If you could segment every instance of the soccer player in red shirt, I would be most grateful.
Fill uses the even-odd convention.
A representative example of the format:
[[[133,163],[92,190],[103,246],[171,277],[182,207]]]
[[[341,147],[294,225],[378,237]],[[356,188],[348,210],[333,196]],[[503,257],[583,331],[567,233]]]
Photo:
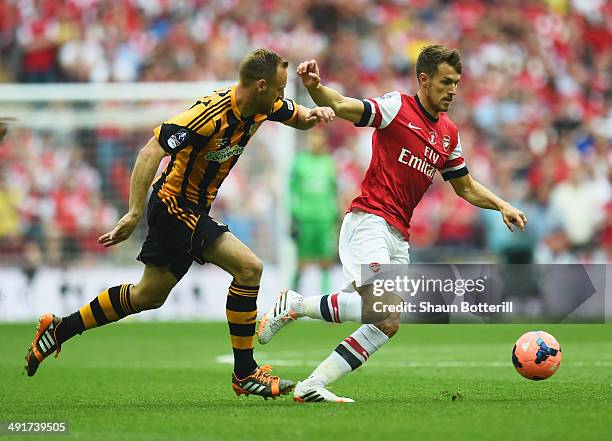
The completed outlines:
[[[409,230],[412,213],[433,180],[436,170],[451,183],[456,194],[478,207],[497,210],[511,232],[516,227],[524,231],[527,220],[524,214],[471,177],[463,157],[458,128],[446,114],[456,94],[462,68],[459,52],[440,45],[430,45],[422,50],[417,61],[416,70],[419,87],[415,96],[393,91],[379,98],[358,99],[346,97],[321,83],[317,62],[312,60],[301,63],[297,70],[310,95],[318,105],[331,107],[339,117],[352,122],[359,127],[376,127],[372,140],[372,159],[361,187],[361,194],[353,200],[343,221],[339,242],[339,253],[347,285],[341,293],[305,298],[291,290],[282,293],[274,308],[260,320],[258,336],[261,343],[266,343],[286,324],[297,318],[305,316],[333,322],[355,321],[363,323],[362,315],[373,285],[362,283],[361,265],[409,264]],[[324,387],[360,366],[399,330],[399,314],[392,314],[376,324],[365,324],[339,344],[332,354],[315,369],[311,376],[297,385],[294,392],[295,401],[319,402],[323,401],[352,402],[349,398],[338,397]]]

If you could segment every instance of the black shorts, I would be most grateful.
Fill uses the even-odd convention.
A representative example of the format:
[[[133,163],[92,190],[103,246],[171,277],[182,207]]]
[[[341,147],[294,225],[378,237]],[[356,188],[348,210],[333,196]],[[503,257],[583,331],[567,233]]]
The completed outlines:
[[[149,199],[147,210],[148,233],[137,259],[145,264],[160,267],[168,267],[179,281],[186,274],[194,260],[201,264],[205,263],[202,256],[205,249],[209,246],[222,234],[229,231],[228,226],[216,221],[194,204],[178,196],[161,199],[154,190]]]

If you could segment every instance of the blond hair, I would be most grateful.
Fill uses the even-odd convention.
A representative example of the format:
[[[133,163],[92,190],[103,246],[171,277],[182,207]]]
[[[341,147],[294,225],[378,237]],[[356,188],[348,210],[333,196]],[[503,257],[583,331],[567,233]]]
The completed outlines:
[[[252,51],[244,57],[239,66],[239,70],[240,80],[243,84],[248,85],[260,79],[264,79],[269,82],[276,78],[278,67],[281,66],[287,69],[288,62],[275,52],[264,48],[260,48]]]

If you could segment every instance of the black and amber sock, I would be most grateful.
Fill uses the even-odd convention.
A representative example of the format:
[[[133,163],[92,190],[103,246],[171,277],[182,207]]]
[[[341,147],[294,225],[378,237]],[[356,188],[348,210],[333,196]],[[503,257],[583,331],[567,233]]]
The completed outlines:
[[[137,312],[132,304],[130,294],[131,284],[126,284],[118,286],[112,287],[104,291],[88,304],[84,306],[78,311],[68,316],[63,318],[57,329],[56,334],[59,344],[61,344],[75,335],[80,334],[86,330],[120,320],[128,315],[133,314]]]
[[[257,305],[256,305],[259,287],[239,285],[233,282],[230,286],[226,304],[226,313],[234,355],[234,373],[239,378],[244,378],[253,372],[257,368],[257,364],[253,357],[253,344],[255,332],[257,312]]]

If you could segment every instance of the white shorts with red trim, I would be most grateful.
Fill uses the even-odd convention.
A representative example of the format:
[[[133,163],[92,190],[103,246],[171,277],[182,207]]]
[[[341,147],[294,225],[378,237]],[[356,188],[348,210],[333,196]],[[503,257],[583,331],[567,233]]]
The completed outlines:
[[[390,264],[388,263],[406,264],[410,263],[409,250],[409,245],[399,230],[387,223],[382,217],[367,212],[358,211],[347,213],[343,220],[339,237],[339,254],[345,279],[344,291],[349,292],[354,291],[353,281],[358,288],[362,285],[361,265]]]

